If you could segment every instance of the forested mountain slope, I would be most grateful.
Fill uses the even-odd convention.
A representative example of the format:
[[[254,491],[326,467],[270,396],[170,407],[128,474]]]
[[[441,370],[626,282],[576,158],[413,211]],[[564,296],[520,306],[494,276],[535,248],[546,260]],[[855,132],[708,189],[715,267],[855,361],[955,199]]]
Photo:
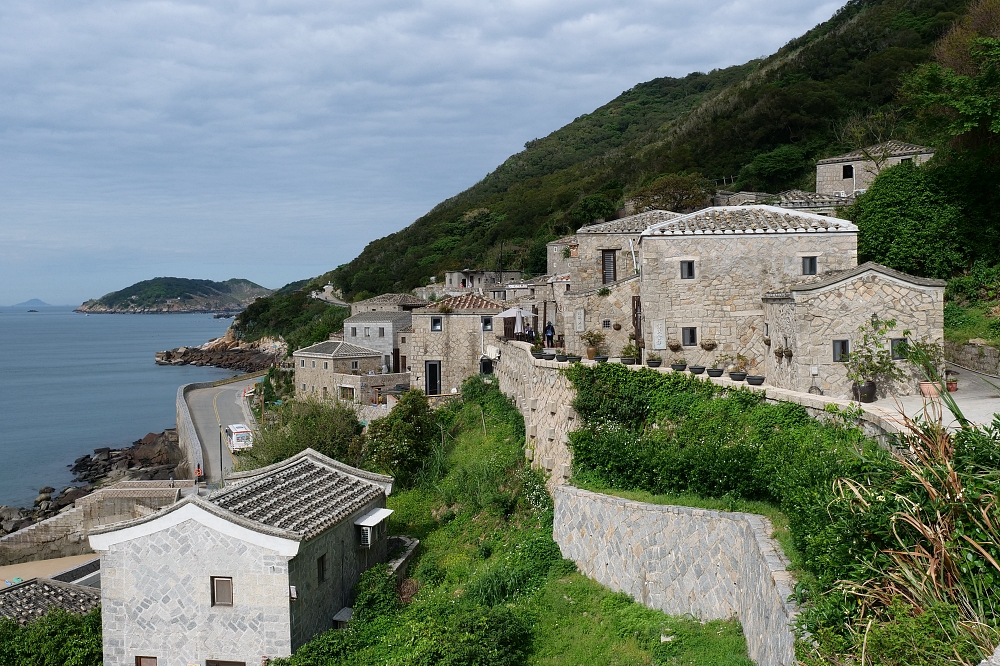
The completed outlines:
[[[76,310],[81,312],[114,313],[160,312],[194,312],[242,309],[258,298],[270,295],[272,291],[248,280],[235,278],[221,282],[206,280],[169,277],[159,277],[142,281],[125,288],[85,302]]]
[[[793,187],[812,188],[814,160],[853,148],[842,131],[849,121],[884,109],[895,119],[895,134],[914,141],[926,140],[896,101],[901,77],[931,58],[933,45],[966,9],[968,0],[851,0],[831,19],[762,60],[705,74],[659,79],[638,85],[592,113],[579,118],[545,138],[532,141],[476,185],[441,204],[403,230],[370,243],[356,259],[317,279],[316,283],[332,280],[348,297],[411,289],[448,269],[495,265],[502,240],[505,264],[536,273],[544,271],[544,243],[615,210],[629,196],[664,175],[675,174],[675,182],[703,197],[722,179],[736,177],[728,189],[749,189],[775,192]]]

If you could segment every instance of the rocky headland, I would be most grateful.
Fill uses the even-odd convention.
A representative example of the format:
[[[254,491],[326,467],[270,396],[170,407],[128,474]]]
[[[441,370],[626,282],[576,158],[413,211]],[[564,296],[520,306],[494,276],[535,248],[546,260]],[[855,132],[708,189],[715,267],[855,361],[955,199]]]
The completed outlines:
[[[282,341],[267,337],[254,342],[242,342],[237,340],[231,329],[223,336],[196,347],[181,347],[170,350],[157,352],[154,361],[159,365],[185,365],[212,366],[248,372],[255,372],[264,370],[281,361],[287,352],[287,345]]]
[[[256,299],[274,293],[268,289],[244,279],[233,279],[222,282],[170,277],[162,277],[143,281],[126,288],[83,303],[74,311],[91,314],[155,314],[178,313],[236,313],[241,311]]]
[[[0,535],[13,532],[55,515],[73,505],[75,501],[87,495],[103,484],[126,480],[167,480],[176,477],[176,468],[183,458],[175,428],[159,433],[150,433],[125,449],[97,448],[94,452],[77,458],[71,466],[75,485],[66,486],[59,493],[51,486],[41,487],[32,507],[20,507],[0,506]]]

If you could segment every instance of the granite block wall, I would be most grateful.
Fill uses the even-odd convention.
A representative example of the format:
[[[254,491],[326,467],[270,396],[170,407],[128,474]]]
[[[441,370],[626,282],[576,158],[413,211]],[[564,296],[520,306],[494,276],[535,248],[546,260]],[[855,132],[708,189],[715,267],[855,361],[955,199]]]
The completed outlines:
[[[406,335],[408,342],[407,363],[411,370],[411,386],[426,391],[425,361],[441,361],[440,393],[449,394],[453,388],[458,389],[467,377],[479,374],[479,363],[485,352],[485,345],[491,344],[497,335],[503,333],[503,324],[501,319],[493,320],[493,331],[482,331],[482,317],[491,317],[499,310],[468,310],[449,313],[426,312],[415,312],[413,316],[413,332]],[[442,318],[442,331],[431,331],[431,318]]]
[[[289,583],[287,558],[267,549],[214,531],[192,520],[141,538],[114,545],[102,555],[102,612],[105,666],[134,666],[137,656],[156,657],[161,666],[185,666],[211,659],[259,665],[264,657],[290,656]],[[233,606],[212,606],[210,576],[233,577]]]
[[[761,666],[792,666],[795,662],[792,625],[797,610],[788,601],[795,581],[786,569],[786,561],[771,535],[773,529],[768,519],[756,515],[641,503],[564,486],[555,489],[554,537],[565,557],[576,562],[581,571],[609,588],[625,592],[644,605],[675,615],[690,614],[702,620],[737,618],[742,624],[750,658]]]
[[[955,364],[981,373],[995,376],[1000,375],[1000,349],[987,345],[969,343],[961,344],[947,341],[943,344],[947,361]]]

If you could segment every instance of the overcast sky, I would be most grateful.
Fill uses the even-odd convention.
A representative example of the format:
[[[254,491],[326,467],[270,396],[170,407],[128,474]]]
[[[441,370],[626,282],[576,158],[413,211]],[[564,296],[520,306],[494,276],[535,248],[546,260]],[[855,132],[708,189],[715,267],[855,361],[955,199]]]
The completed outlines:
[[[737,64],[769,53],[834,14],[842,0],[559,0],[351,0],[3,0],[0,9],[0,305],[37,297],[54,304],[76,304],[144,279],[163,275],[216,279],[245,277],[271,288],[324,272],[353,258],[371,240],[405,227],[440,201],[475,183],[529,140],[546,135],[642,81]]]

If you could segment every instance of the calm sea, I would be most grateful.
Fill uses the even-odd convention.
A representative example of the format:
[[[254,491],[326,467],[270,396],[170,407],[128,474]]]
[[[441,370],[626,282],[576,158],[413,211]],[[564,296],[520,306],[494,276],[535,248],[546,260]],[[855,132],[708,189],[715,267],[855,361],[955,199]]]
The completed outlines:
[[[232,320],[215,319],[210,315],[86,315],[73,313],[70,308],[42,308],[35,314],[22,308],[0,307],[0,505],[30,506],[40,487],[48,485],[60,490],[73,480],[67,464],[99,447],[122,448],[150,433],[175,426],[175,396],[179,384],[216,380],[236,374],[231,371],[208,367],[154,365],[154,352],[181,346],[197,345],[223,334]]]

